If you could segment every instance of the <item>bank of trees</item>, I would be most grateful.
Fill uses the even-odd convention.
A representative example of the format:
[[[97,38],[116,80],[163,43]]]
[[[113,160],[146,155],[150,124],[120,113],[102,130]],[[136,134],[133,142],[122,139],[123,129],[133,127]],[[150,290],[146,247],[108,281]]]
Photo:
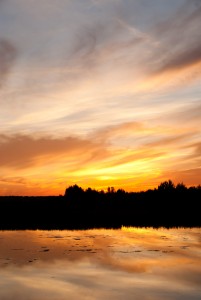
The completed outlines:
[[[85,190],[77,185],[69,186],[66,190],[63,196],[47,197],[0,197],[0,229],[75,229],[98,228],[102,227],[107,228],[118,228],[122,226],[147,226],[158,227],[162,226],[167,227],[188,226],[186,227],[201,226],[200,210],[201,208],[201,186],[187,188],[182,182],[176,185],[170,180],[161,183],[157,188],[139,192],[127,192],[122,189],[115,190],[112,186],[105,191],[99,191],[89,188]]]

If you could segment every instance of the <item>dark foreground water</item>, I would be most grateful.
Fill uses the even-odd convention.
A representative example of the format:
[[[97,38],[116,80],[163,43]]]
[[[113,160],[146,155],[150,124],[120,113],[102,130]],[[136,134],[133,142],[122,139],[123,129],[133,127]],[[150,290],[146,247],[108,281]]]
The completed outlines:
[[[200,228],[190,229],[149,229],[123,228],[119,230],[99,230],[77,231],[0,231],[0,300],[51,300],[82,299],[138,300],[177,299],[188,300],[201,299],[201,232]]]

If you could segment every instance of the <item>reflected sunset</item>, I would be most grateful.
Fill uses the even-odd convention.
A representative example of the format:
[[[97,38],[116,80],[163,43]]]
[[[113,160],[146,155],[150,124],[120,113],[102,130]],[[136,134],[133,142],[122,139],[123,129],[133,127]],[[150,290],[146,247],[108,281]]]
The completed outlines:
[[[141,228],[124,228],[120,230],[105,230],[69,231],[65,230],[61,231],[0,231],[1,246],[0,251],[0,274],[1,278],[0,287],[0,298],[7,300],[12,298],[33,300],[38,299],[74,299],[78,298],[87,299],[123,299],[144,299],[148,300],[171,299],[177,300],[182,299],[200,299],[200,229],[162,229],[158,230]]]

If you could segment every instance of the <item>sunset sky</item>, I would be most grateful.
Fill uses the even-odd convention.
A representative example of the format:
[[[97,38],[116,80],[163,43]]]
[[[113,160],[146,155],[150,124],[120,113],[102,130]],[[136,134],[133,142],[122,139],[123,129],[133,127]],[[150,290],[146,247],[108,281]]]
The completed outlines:
[[[201,0],[14,0],[0,0],[0,195],[54,195],[63,194],[68,185],[77,184],[84,188],[105,189],[110,186],[127,190],[143,190],[155,187],[162,181],[171,179],[176,183],[183,181],[187,186],[201,184],[201,178]]]

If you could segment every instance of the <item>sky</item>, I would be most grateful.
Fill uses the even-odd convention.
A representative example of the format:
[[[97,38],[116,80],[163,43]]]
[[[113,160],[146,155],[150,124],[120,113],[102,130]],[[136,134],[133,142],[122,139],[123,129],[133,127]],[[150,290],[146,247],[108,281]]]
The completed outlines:
[[[201,184],[201,4],[201,0],[39,0],[0,0],[0,195],[61,195],[69,185],[77,184],[84,188],[90,187],[101,190],[111,186],[131,191],[137,191],[157,187],[160,182],[171,179],[176,183],[183,182],[188,186]]]

